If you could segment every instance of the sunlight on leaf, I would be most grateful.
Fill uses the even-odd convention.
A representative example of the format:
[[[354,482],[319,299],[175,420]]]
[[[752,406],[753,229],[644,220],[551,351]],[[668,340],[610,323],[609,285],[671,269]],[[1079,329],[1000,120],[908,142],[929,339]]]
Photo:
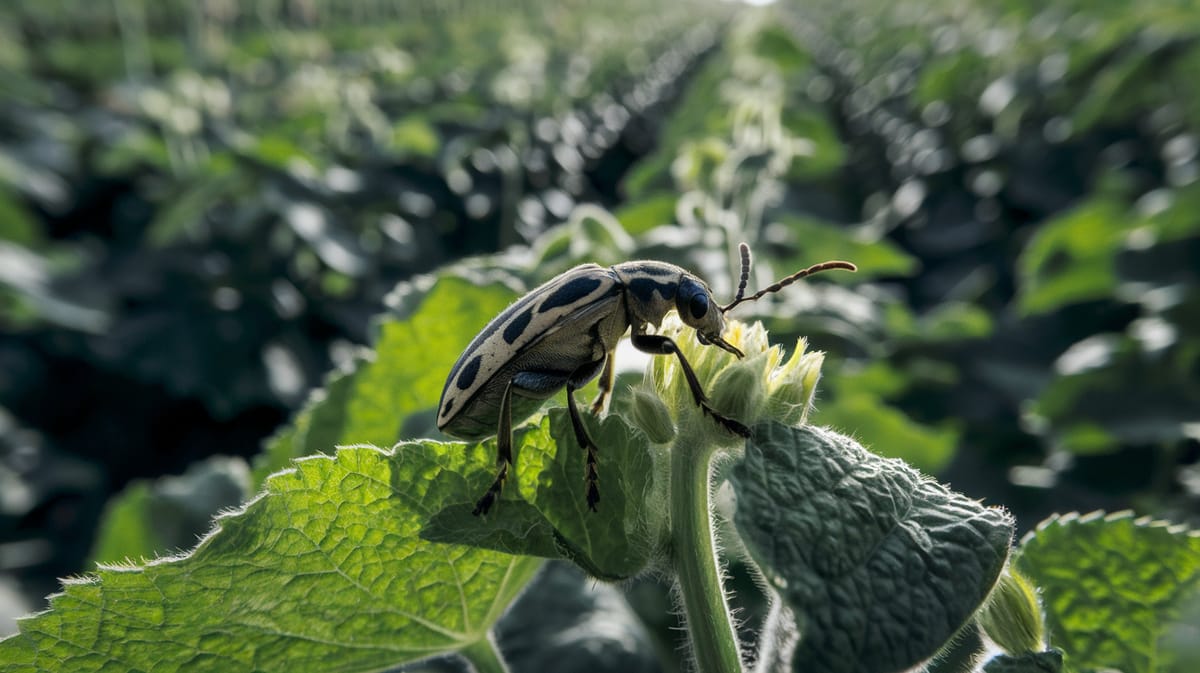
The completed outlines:
[[[270,477],[265,494],[249,503],[242,511],[219,518],[217,530],[188,555],[157,561],[143,567],[109,567],[66,584],[62,593],[52,597],[50,610],[20,622],[20,633],[0,643],[0,655],[11,672],[69,670],[237,671],[326,671],[331,660],[343,671],[374,671],[464,647],[484,637],[540,565],[539,560],[458,546],[430,545],[417,536],[426,517],[470,492],[463,477],[468,464],[486,461],[481,451],[465,452],[460,445],[425,441],[405,443],[391,453],[370,447],[344,448],[333,456],[317,456],[297,462],[295,468]]]
[[[1063,649],[1073,666],[1120,670],[1130,673],[1155,673],[1171,662],[1171,652],[1162,650],[1160,642],[1190,597],[1194,599],[1200,586],[1200,534],[1185,527],[1133,516],[1130,512],[1111,513],[1095,512],[1081,516],[1077,514],[1057,515],[1045,521],[1023,540],[1016,555],[1017,566],[1039,586],[1051,632],[1050,645]]]

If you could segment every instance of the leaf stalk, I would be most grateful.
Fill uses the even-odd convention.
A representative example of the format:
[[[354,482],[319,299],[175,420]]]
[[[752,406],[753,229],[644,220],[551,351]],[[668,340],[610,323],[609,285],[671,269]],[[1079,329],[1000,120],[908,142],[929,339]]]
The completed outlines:
[[[710,505],[712,459],[718,447],[715,435],[720,430],[706,421],[683,426],[670,452],[671,468],[671,549],[697,673],[741,673],[742,663],[738,641],[723,587]]]

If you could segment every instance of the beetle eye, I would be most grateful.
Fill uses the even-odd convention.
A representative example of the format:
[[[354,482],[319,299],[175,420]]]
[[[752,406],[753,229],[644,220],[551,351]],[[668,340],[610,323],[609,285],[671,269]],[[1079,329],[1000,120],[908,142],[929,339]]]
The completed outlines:
[[[703,294],[697,294],[692,296],[689,302],[689,309],[691,316],[695,319],[702,319],[707,312],[709,305],[708,298]]]

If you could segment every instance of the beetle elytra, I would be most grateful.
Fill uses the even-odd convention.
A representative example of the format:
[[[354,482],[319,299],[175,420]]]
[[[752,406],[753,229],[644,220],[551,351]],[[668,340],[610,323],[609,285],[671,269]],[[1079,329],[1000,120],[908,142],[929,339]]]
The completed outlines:
[[[545,400],[566,387],[569,415],[578,444],[587,451],[587,506],[595,512],[599,501],[597,449],[583,425],[574,392],[599,375],[599,394],[591,409],[600,413],[613,385],[613,354],[618,341],[630,329],[632,346],[654,355],[676,355],[695,402],[705,414],[733,434],[749,436],[748,427],[713,410],[691,365],[669,337],[647,333],[647,325],[659,326],[668,312],[675,309],[684,323],[695,329],[699,343],[718,346],[740,358],[744,353],[723,339],[726,313],[741,303],[753,301],[814,273],[835,269],[857,270],[851,262],[828,261],[805,268],[748,297],[744,296],[751,265],[750,247],[740,244],[741,276],[734,301],[720,307],[705,282],[677,265],[656,261],[631,261],[607,267],[589,263],[572,268],[526,294],[494,318],[470,343],[449,372],[438,407],[437,425],[443,432],[466,440],[497,436],[497,476],[473,509],[476,515],[487,513],[501,492],[512,463],[512,424],[531,416]]]

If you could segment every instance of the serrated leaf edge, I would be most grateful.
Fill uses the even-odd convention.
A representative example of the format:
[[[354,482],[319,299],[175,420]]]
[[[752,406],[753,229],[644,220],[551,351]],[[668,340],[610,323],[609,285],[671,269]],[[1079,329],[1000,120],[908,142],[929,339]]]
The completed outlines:
[[[1075,511],[1064,513],[1056,513],[1038,523],[1035,528],[1024,535],[1020,543],[1022,547],[1039,533],[1055,525],[1065,526],[1077,524],[1089,524],[1097,521],[1114,522],[1129,520],[1137,527],[1150,528],[1162,528],[1173,534],[1191,537],[1200,537],[1200,531],[1182,523],[1178,523],[1148,515],[1137,516],[1133,510],[1127,509],[1113,512],[1098,510],[1085,513]]]

